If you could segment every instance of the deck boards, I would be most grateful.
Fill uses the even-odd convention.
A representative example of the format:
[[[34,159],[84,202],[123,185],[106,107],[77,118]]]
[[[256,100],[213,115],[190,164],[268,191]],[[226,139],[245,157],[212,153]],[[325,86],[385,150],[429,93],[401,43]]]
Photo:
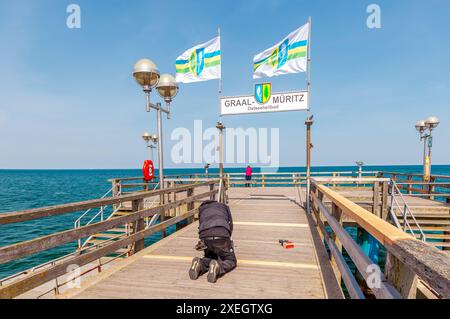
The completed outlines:
[[[193,249],[197,241],[197,222],[167,238],[157,246],[146,248],[131,262],[124,266],[109,270],[110,274],[103,274],[104,278],[85,285],[75,293],[66,295],[75,298],[247,298],[326,298],[327,294],[324,288],[322,268],[318,262],[318,257],[305,211],[288,198],[295,199],[296,195],[292,189],[273,188],[269,190],[236,188],[229,191],[230,205],[235,224],[234,237],[235,249],[238,260],[238,266],[234,271],[219,279],[216,284],[207,283],[205,275],[196,281],[190,280],[187,272],[192,257],[202,255]],[[295,241],[296,247],[291,250],[283,249],[278,242],[279,238]],[[270,197],[264,200],[260,197],[268,194],[287,196],[282,199]]]

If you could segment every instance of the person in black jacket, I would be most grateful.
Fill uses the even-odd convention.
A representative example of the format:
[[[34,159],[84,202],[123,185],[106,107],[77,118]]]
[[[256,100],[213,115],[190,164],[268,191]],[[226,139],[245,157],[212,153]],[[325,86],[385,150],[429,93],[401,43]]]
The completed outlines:
[[[225,204],[209,200],[201,204],[199,208],[199,236],[200,240],[196,247],[197,250],[204,250],[204,258],[194,257],[189,271],[189,275],[192,280],[196,280],[199,276],[208,272],[207,279],[210,282],[215,283],[219,277],[232,270],[236,267],[237,261],[234,251],[233,243],[231,238],[233,230],[233,222],[231,213],[229,207]]]

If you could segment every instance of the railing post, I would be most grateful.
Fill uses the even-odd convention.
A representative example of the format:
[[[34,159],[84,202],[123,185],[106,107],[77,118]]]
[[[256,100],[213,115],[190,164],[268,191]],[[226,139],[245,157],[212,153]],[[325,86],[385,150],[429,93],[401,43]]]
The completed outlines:
[[[140,219],[132,223],[132,232],[135,233],[144,230],[145,226],[145,221],[144,219]],[[144,201],[143,199],[139,199],[137,200],[133,200],[132,203],[132,212],[136,212],[143,209],[144,205]],[[134,246],[134,250],[133,253],[135,253],[143,249],[144,249],[144,239],[135,242]]]
[[[381,217],[381,213],[379,207],[379,192],[380,194],[379,187],[379,182],[374,182],[373,187],[373,202],[372,213],[378,217]]]
[[[174,216],[174,213],[172,209],[168,209],[168,216],[169,218]],[[171,197],[171,193],[168,193],[167,196],[167,203],[171,203],[172,201]],[[173,183],[172,181],[168,181],[167,184],[168,188],[172,188],[173,187]],[[176,210],[175,213],[176,215]]]
[[[193,218],[195,218],[192,216],[175,224],[176,230],[177,231],[185,227],[189,224],[193,222]],[[194,203],[192,202],[186,204],[186,213],[193,209],[194,209]],[[186,192],[186,198],[193,196],[194,190],[194,188],[189,188]],[[182,207],[179,207],[180,211],[180,215],[184,213],[184,212],[181,211]]]
[[[322,192],[320,192],[318,188],[315,188],[315,194],[319,201],[323,203],[323,199],[324,195]],[[313,208],[317,211],[319,211],[319,217],[322,221],[324,219],[322,211],[317,207]],[[314,206],[314,202],[315,201],[311,200],[313,206]],[[312,198],[311,196],[310,198]]]
[[[428,187],[428,191],[430,195],[434,193],[435,189],[435,185],[431,184],[429,184]],[[430,176],[430,183],[435,183],[436,178],[434,177],[436,176]],[[433,196],[428,197],[432,200],[434,200],[435,197]]]
[[[191,202],[187,204],[187,213],[195,208],[195,203],[193,202]],[[194,188],[189,188],[187,191],[187,197],[190,197],[194,195]],[[194,220],[194,216],[187,218],[187,223],[189,224],[193,222]]]
[[[162,207],[161,207],[159,211],[160,219],[160,221],[161,223],[165,221],[166,219],[166,212],[164,208]],[[160,195],[160,206],[162,206],[165,204],[165,195],[164,193]],[[166,229],[163,229],[161,232],[161,237],[164,238],[166,237]],[[164,185],[161,184],[162,189],[165,189]]]
[[[181,214],[180,207],[175,207],[174,210],[174,216],[179,216],[177,215]],[[177,194],[174,190],[173,195],[173,201],[177,201]],[[175,187],[176,186],[174,181],[173,183],[173,187]]]
[[[223,203],[228,204],[228,191],[229,185],[227,180],[223,179],[223,190],[222,188],[223,196]]]
[[[383,181],[385,182],[382,182],[382,190],[381,209],[381,217],[383,220],[387,220],[388,212],[388,207],[387,209],[388,203],[388,189],[389,185],[387,181]]]
[[[415,299],[417,292],[417,275],[403,264],[400,260],[390,253],[388,251],[387,255],[385,267],[385,272],[388,282],[392,284],[405,299]]]
[[[215,184],[213,183],[209,185],[209,188],[210,192],[214,191]],[[215,194],[211,194],[210,196],[210,200],[215,200],[216,198]]]
[[[332,215],[339,223],[343,228],[342,214],[342,210],[334,203],[332,203]],[[338,281],[338,283],[341,283],[341,276],[337,263],[335,259],[332,254],[332,257],[331,259],[332,265],[335,270],[336,277]],[[337,247],[339,252],[342,254],[342,244],[341,242],[334,232],[332,232],[332,236],[331,236]]]
[[[149,190],[149,186],[148,182],[144,179],[143,180],[143,185],[144,183],[143,188],[144,191],[148,191]]]
[[[407,180],[408,181],[407,190],[408,194],[412,194],[411,181],[412,183],[412,175],[408,175]]]
[[[264,174],[261,175],[262,179],[261,181],[262,183],[262,190],[264,190],[265,183],[265,179]]]
[[[119,183],[117,179],[113,179],[111,180],[112,186],[112,197],[116,197],[119,196],[120,192],[120,181]],[[112,206],[113,210],[116,210],[117,208],[117,204],[113,204]]]

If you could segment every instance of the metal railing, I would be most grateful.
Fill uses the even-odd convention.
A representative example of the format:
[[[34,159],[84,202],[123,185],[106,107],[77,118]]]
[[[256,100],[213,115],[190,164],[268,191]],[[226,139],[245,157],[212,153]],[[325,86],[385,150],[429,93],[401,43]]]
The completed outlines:
[[[89,208],[76,219],[74,223],[74,228],[78,228],[81,227],[81,223],[84,217],[86,217],[93,209],[94,208]],[[102,206],[99,208],[99,212],[92,217],[88,222],[87,224],[88,224],[92,223],[100,214],[101,221],[103,221],[104,215],[105,210],[107,206]],[[104,195],[100,197],[101,199],[105,198],[110,194],[112,193],[113,189],[114,188],[110,188]],[[121,195],[120,191],[117,195],[117,197]]]
[[[100,216],[100,221],[109,220],[119,211],[124,207],[121,202],[115,209],[113,208],[111,213],[105,219],[104,217],[106,210],[107,206],[101,206],[98,212],[86,223],[82,225],[85,226],[92,224],[97,221]],[[93,209],[87,209],[83,214],[78,217],[74,223],[74,228],[80,228],[82,219]],[[148,205],[147,203],[150,198],[144,198],[144,208],[149,208],[154,207],[157,202],[159,203],[159,197],[155,197]],[[78,240],[78,250],[83,248],[92,240],[94,236],[90,236],[82,242],[82,238]],[[156,221],[159,216],[159,214],[145,219],[146,226],[147,228],[153,225]],[[112,188],[100,198],[104,198],[113,192],[113,187]],[[121,188],[120,186],[118,192],[114,194],[114,197],[121,196]],[[126,234],[130,231],[128,225],[125,225],[125,232]],[[153,190],[157,190],[159,183],[154,186]],[[112,238],[115,239],[122,237],[118,235],[119,236]]]
[[[397,227],[402,229],[406,232],[408,228],[412,235],[416,234],[415,233],[410,224],[408,217],[410,216],[419,234],[422,241],[426,241],[426,237],[420,225],[411,210],[408,204],[400,190],[394,180],[391,180],[390,185],[391,194],[390,209],[390,215],[394,222]],[[397,216],[396,211],[400,212],[403,219],[403,227],[398,220]],[[399,198],[400,202],[401,203],[396,199]]]
[[[86,223],[82,226],[90,225],[91,224],[98,219],[99,215],[100,217],[100,221],[104,221],[104,217],[105,211],[108,206],[100,206],[98,212]],[[83,218],[87,216],[94,209],[90,208],[89,208],[76,219],[74,223],[74,229],[80,228],[81,227]],[[92,239],[92,236],[88,237],[88,239],[87,237],[83,243],[82,238],[78,239],[78,245],[77,250],[79,250],[85,247],[88,242],[88,241]],[[119,205],[115,210],[114,208],[112,212],[106,219],[106,220],[110,219],[117,211],[121,209],[122,205],[123,204],[119,204]],[[113,192],[113,188],[112,187],[109,191],[104,194],[101,198],[105,198]],[[120,189],[119,192],[114,196],[120,196],[121,194]]]
[[[450,204],[450,176],[446,175],[432,175],[429,177],[429,181],[424,181],[423,174],[400,173],[396,172],[384,172],[382,171],[377,174],[381,177],[388,177],[397,183],[398,189],[407,195],[422,198],[443,202]]]

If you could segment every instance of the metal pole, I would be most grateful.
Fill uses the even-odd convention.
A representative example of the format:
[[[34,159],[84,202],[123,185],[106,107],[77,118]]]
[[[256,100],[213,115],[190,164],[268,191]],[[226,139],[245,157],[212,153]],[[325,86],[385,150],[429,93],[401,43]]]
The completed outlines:
[[[220,178],[224,177],[223,176],[223,161],[222,157],[223,153],[222,149],[223,145],[223,132],[221,128],[219,131],[219,151],[220,163],[219,167],[220,171]]]
[[[310,104],[311,106],[310,99],[310,94],[311,74],[311,17],[309,17],[308,22],[308,30],[309,28],[308,35],[308,51],[307,70],[307,82],[308,102],[308,111],[307,109],[308,114],[308,118],[309,118]]]
[[[158,155],[159,171],[159,175],[160,187],[161,189],[165,188],[164,181],[164,170],[163,165],[164,167],[163,160],[163,137],[162,126],[161,105],[159,102],[157,105],[157,120],[158,140]]]
[[[164,180],[163,148],[163,144],[162,121],[162,107],[160,103],[157,103],[156,107],[157,115],[157,119],[158,141],[158,152],[159,174],[159,181],[160,189],[165,189]],[[166,220],[165,212],[162,208],[160,211],[160,221],[163,222]],[[160,205],[163,205],[165,202],[164,194],[160,194]],[[162,239],[166,237],[166,231],[164,228],[161,232]]]
[[[219,116],[219,120],[216,126],[218,128],[219,132],[219,169],[220,177],[222,180],[223,176],[223,129],[224,127],[222,123],[221,107],[221,103],[222,85],[221,74],[218,80],[218,98]],[[220,32],[220,27],[218,27],[218,34],[219,40],[220,42],[221,30]],[[222,57],[222,52],[221,54],[221,59]]]
[[[307,127],[306,156],[306,177],[307,181],[306,186],[306,207],[307,213],[310,213],[310,167],[311,163],[310,161],[311,143],[310,128],[311,130],[312,121],[310,117],[310,104],[311,106],[310,97],[311,71],[311,49],[310,51],[311,45],[311,17],[309,17],[308,22],[308,49],[307,72],[307,83],[308,101],[307,120],[304,122]]]
[[[224,177],[223,176],[223,158],[222,160],[223,152],[223,131],[224,127],[222,123],[221,122],[217,122],[216,128],[219,130],[219,168],[220,178]]]
[[[313,122],[312,120],[308,119],[308,120],[304,122],[307,127],[306,149],[306,175],[307,179],[306,190],[306,207],[307,213],[310,213],[310,177],[311,157],[311,126]]]
[[[430,133],[428,139],[429,139],[428,142],[428,178],[427,182],[431,182],[431,164],[432,146],[433,139],[432,136],[432,132],[430,128]],[[431,190],[431,185],[429,185],[429,189]]]
[[[422,137],[424,141],[423,154],[423,180],[426,181],[427,181],[427,171],[426,156],[426,152],[427,144],[426,146],[427,140],[427,136],[425,135]]]
[[[221,74],[218,80],[218,98],[219,116],[219,122],[221,118],[222,117],[221,112],[221,99],[222,89],[222,85]],[[220,27],[218,27],[218,34],[219,40],[220,42],[221,30],[220,32]],[[220,57],[222,60],[222,51],[220,51]]]

